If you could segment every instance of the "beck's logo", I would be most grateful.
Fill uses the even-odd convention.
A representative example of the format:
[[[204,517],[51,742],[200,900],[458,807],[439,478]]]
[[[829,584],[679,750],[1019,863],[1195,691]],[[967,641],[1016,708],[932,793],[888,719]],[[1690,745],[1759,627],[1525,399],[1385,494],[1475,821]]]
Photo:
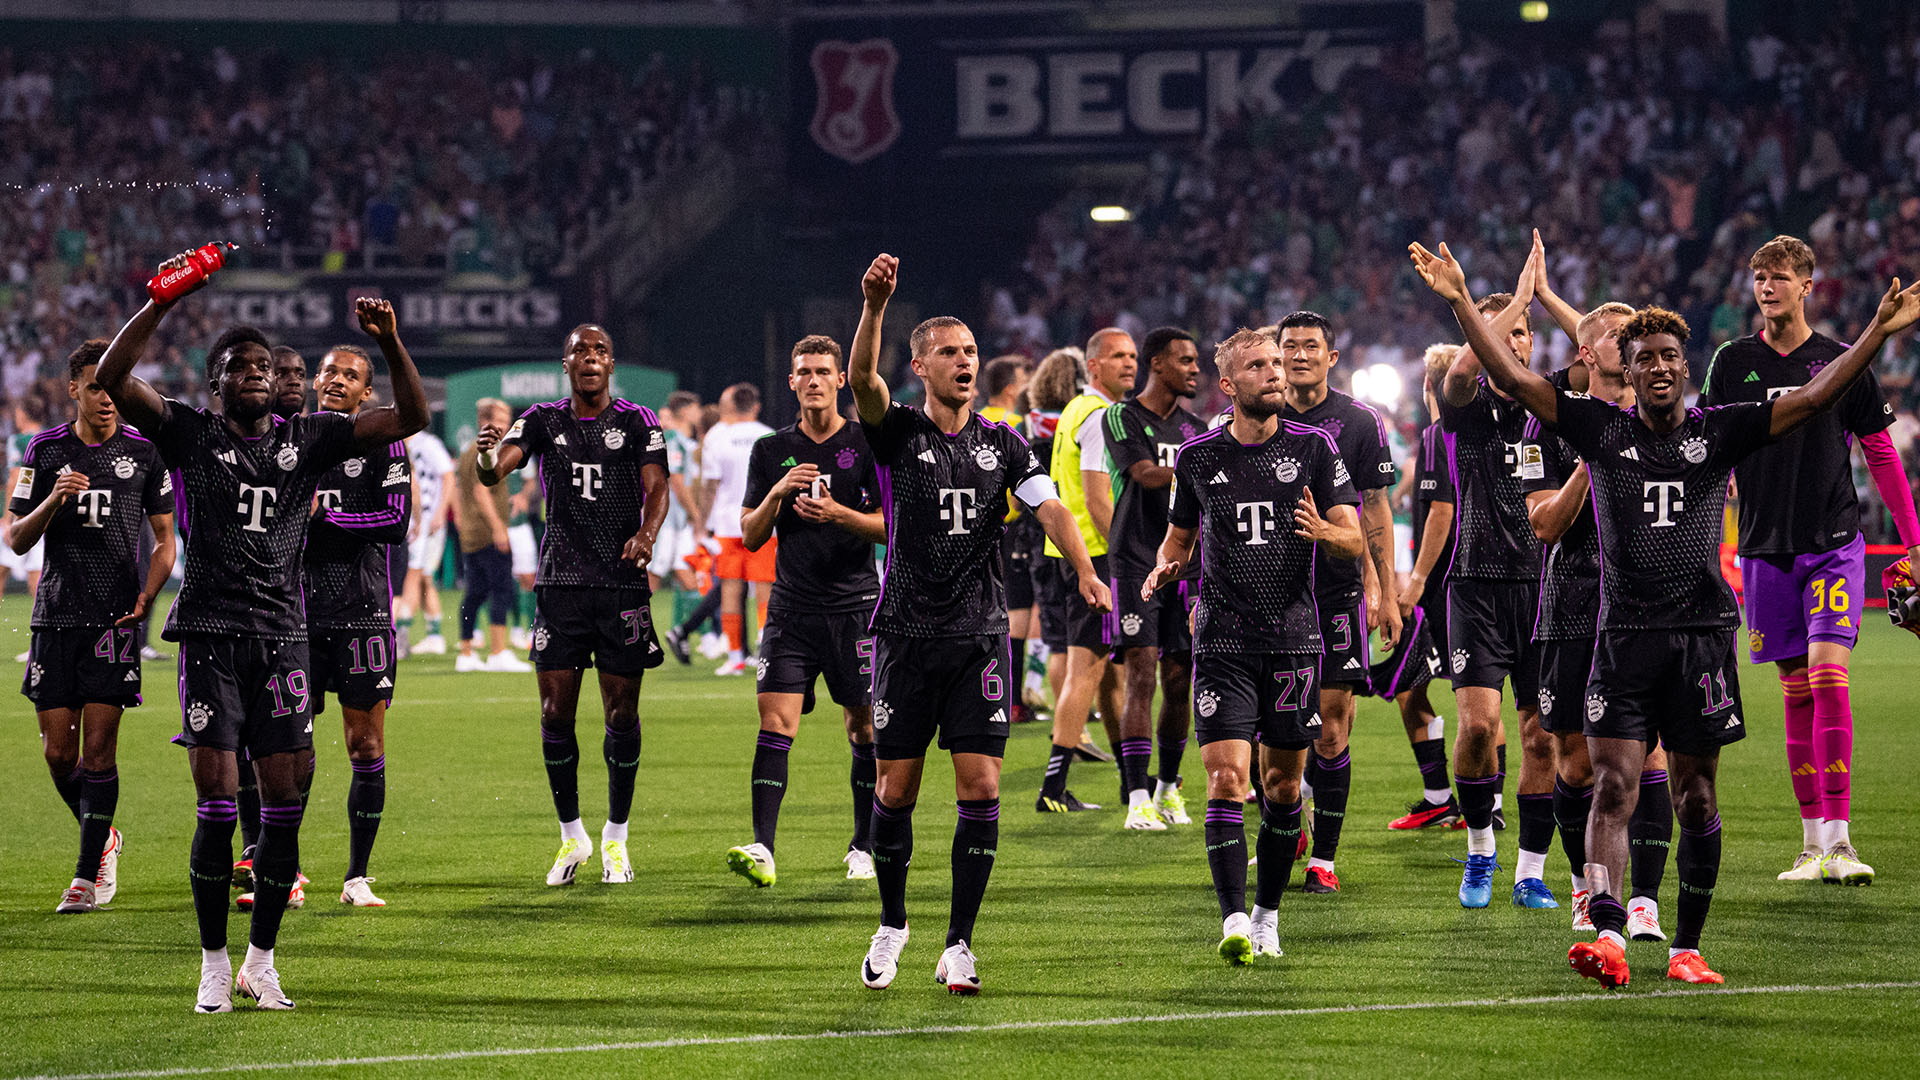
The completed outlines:
[[[893,80],[899,57],[890,39],[874,38],[857,43],[824,40],[815,46],[810,58],[816,86],[815,108],[809,131],[816,144],[825,152],[857,166],[886,151],[897,139],[902,129],[893,102]]]
[[[1656,515],[1651,527],[1671,527],[1677,524],[1668,514],[1684,511],[1684,483],[1680,481],[1643,481],[1643,493],[1646,497],[1642,510]]]
[[[597,493],[603,484],[601,476],[602,466],[596,463],[575,463],[571,463],[573,484],[583,499],[590,501],[597,501]]]
[[[274,503],[277,497],[277,490],[270,487],[241,484],[239,488],[239,500],[236,511],[246,520],[242,527],[244,531],[263,533],[268,532],[265,522],[275,517]]]
[[[76,513],[81,519],[82,526],[89,528],[104,528],[103,519],[111,516],[112,491],[103,489],[86,489],[75,494]]]
[[[941,520],[949,525],[948,535],[959,535],[968,533],[977,514],[975,505],[976,491],[970,488],[940,488],[939,495]]]
[[[1236,528],[1249,546],[1261,546],[1269,543],[1267,536],[1275,521],[1273,501],[1235,503]]]

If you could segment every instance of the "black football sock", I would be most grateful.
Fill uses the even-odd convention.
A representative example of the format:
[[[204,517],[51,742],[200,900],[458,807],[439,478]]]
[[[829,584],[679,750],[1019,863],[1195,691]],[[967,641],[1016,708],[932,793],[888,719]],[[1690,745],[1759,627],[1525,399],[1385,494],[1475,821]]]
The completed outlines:
[[[227,947],[227,925],[232,877],[233,849],[232,842],[237,820],[237,809],[235,800],[205,799],[197,801],[196,813],[197,823],[190,847],[189,873],[192,897],[203,950],[219,950]]]
[[[1496,772],[1503,782],[1507,772],[1507,747],[1505,743],[1496,744]]]
[[[1150,793],[1149,776],[1153,746],[1151,738],[1140,737],[1120,739],[1116,757],[1119,768],[1121,789],[1121,805],[1126,805],[1132,791],[1144,790]]]
[[[603,754],[608,770],[608,824],[623,825],[628,821],[637,781],[641,751],[642,736],[637,720],[632,726],[621,728],[607,727],[603,741]]]
[[[1043,797],[1058,798],[1065,793],[1069,768],[1075,748],[1052,744],[1040,793]]]
[[[1280,808],[1268,804],[1263,811],[1255,848],[1258,861],[1254,903],[1261,908],[1275,909],[1290,877],[1295,861],[1304,802],[1296,800],[1290,807]]]
[[[310,751],[306,751],[297,782],[299,802],[303,812],[309,804],[317,767],[317,755]]]
[[[1331,861],[1336,858],[1350,792],[1352,771],[1350,753],[1344,749],[1336,758],[1320,759],[1317,753],[1309,753],[1320,765],[1313,787],[1314,804],[1311,858]]]
[[[877,765],[874,747],[871,743],[850,743],[852,758],[850,774],[850,785],[853,797],[854,835],[849,848],[871,852],[873,845],[872,818],[873,797],[876,784]]]
[[[574,730],[554,731],[542,726],[541,731],[544,761],[557,815],[562,824],[580,819],[578,788],[579,746]]]
[[[1176,738],[1157,737],[1158,767],[1158,780],[1169,786],[1176,786],[1180,779],[1180,769],[1187,737]]]
[[[1551,849],[1555,822],[1553,794],[1548,792],[1517,795],[1519,806],[1519,851],[1544,856]]]
[[[84,824],[81,814],[80,799],[84,773],[83,767],[77,762],[69,767],[49,764],[54,785],[59,795],[77,822]]]
[[[286,804],[263,804],[261,812],[261,834],[253,865],[255,896],[249,939],[251,945],[262,950],[274,949],[282,919],[299,872],[299,830],[303,813],[302,805],[298,801]]]
[[[1423,790],[1449,790],[1449,777],[1446,759],[1444,738],[1424,740],[1413,744],[1413,752],[1420,775]]]
[[[1499,776],[1472,778],[1456,775],[1454,779],[1456,795],[1465,822],[1469,829],[1491,829],[1494,797],[1499,788]]]
[[[242,843],[242,858],[250,859],[259,841],[260,812],[261,806],[254,767],[243,749],[239,755],[239,783],[236,796],[238,820]]]
[[[1024,703],[1024,687],[1027,674],[1028,644],[1029,638],[1009,638],[1011,666],[1009,673],[1014,701]]]
[[[1552,806],[1555,822],[1558,828],[1562,848],[1574,873],[1584,876],[1587,861],[1586,850],[1586,832],[1593,799],[1593,788],[1591,784],[1576,788],[1571,786],[1563,779],[1556,777]]]
[[[762,730],[758,734],[751,770],[751,807],[754,841],[770,850],[774,849],[780,808],[788,780],[788,760],[793,738],[774,732]]]
[[[958,815],[952,849],[952,891],[949,927],[946,942],[949,947],[963,941],[972,944],[974,925],[995,860],[998,834],[999,799],[957,800]]]
[[[79,856],[74,877],[83,880],[95,880],[99,872],[102,854],[109,839],[119,793],[117,769],[85,770],[82,779],[80,802],[81,831]]]
[[[1627,912],[1618,899],[1609,893],[1597,892],[1592,895],[1589,904],[1589,916],[1595,927],[1596,935],[1601,932],[1610,931],[1623,936],[1627,918]]]
[[[1652,770],[1643,773],[1639,790],[1639,800],[1629,821],[1631,897],[1657,900],[1672,845],[1673,813],[1667,773],[1663,770]]]
[[[347,803],[349,822],[349,859],[345,875],[346,880],[366,876],[370,855],[381,823],[386,795],[385,758],[381,755],[368,760],[350,760],[351,772]]]
[[[898,929],[907,926],[905,899],[906,882],[913,846],[912,822],[913,802],[901,807],[887,807],[876,799],[873,810],[874,857],[877,881],[882,907],[882,925]]]
[[[1247,859],[1244,840],[1243,803],[1237,799],[1208,799],[1204,827],[1204,838],[1208,862],[1222,917],[1246,910],[1246,881]]]
[[[1705,828],[1697,831],[1682,826],[1676,859],[1679,879],[1679,902],[1678,925],[1671,948],[1697,950],[1716,884],[1721,860],[1722,836],[1720,818],[1716,815]]]

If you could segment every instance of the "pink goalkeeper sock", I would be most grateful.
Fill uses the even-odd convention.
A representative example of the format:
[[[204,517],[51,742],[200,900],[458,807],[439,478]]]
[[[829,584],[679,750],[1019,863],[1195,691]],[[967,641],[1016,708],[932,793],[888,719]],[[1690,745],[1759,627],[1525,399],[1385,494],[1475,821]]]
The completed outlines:
[[[1825,664],[1809,668],[1808,681],[1813,701],[1814,760],[1819,772],[1821,791],[1821,816],[1830,821],[1849,821],[1852,740],[1853,742],[1848,669],[1839,665]]]
[[[1806,671],[1781,676],[1784,704],[1786,748],[1792,788],[1803,819],[1823,817],[1818,768],[1814,762],[1814,739],[1815,709]]]

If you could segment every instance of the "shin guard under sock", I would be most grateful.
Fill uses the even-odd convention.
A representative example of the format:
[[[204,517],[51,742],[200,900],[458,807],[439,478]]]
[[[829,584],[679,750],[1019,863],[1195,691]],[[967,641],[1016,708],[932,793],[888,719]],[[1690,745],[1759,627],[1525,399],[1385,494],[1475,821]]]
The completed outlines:
[[[561,822],[575,821],[580,818],[578,788],[579,744],[572,728],[561,731],[551,730],[543,726],[541,730],[544,762],[557,815]]]
[[[197,802],[196,813],[197,823],[190,850],[189,870],[192,899],[203,949],[218,950],[227,947],[227,923],[232,880],[233,840],[238,814],[235,800],[203,800]]]
[[[349,824],[349,858],[345,876],[347,880],[366,876],[371,853],[381,823],[386,795],[385,758],[381,755],[371,759],[350,761],[351,775],[347,800]]]
[[[905,891],[913,844],[912,816],[915,804],[910,803],[900,807],[887,807],[876,798],[873,808],[874,857],[877,882],[882,908],[882,925],[898,929],[907,926]]]
[[[1264,806],[1254,851],[1258,859],[1254,905],[1268,909],[1276,908],[1294,866],[1301,825],[1303,802],[1296,800],[1292,805],[1282,808],[1269,803]]]
[[[854,834],[849,848],[871,852],[873,845],[872,822],[872,807],[877,775],[877,761],[873,744],[850,743],[852,759],[850,774],[850,786],[853,798]]]
[[[763,730],[758,733],[751,771],[751,805],[754,841],[770,850],[774,849],[780,808],[788,781],[788,761],[793,738],[775,732]]]
[[[1314,781],[1313,829],[1310,858],[1334,862],[1337,853],[1350,793],[1352,771],[1350,752],[1343,750],[1338,756],[1330,759],[1320,758],[1317,753],[1309,753],[1318,765],[1318,774]]]
[[[1243,803],[1237,799],[1208,799],[1204,827],[1204,836],[1207,858],[1222,917],[1247,910],[1246,899],[1247,860],[1244,835]]]
[[[117,807],[119,788],[117,769],[112,768],[104,770],[87,770],[83,771],[79,804],[81,824],[80,849],[74,877],[81,880],[95,880],[98,876],[102,855],[110,837],[112,823]]]
[[[606,727],[603,743],[603,754],[608,771],[608,822],[617,825],[628,822],[636,785],[641,749],[641,732],[637,722],[631,726],[623,728]]]
[[[1678,925],[1671,948],[1697,950],[1717,880],[1722,848],[1721,824],[1717,815],[1700,831],[1682,827],[1676,860],[1679,879]]]
[[[304,810],[299,802],[285,804],[263,804],[261,812],[261,834],[253,865],[255,896],[249,942],[254,948],[273,950],[292,888],[297,881],[299,870],[299,830]]]
[[[949,947],[963,941],[972,943],[975,922],[995,860],[998,834],[999,799],[957,800],[958,814],[952,848],[952,889],[949,927],[946,942]]]
[[[1657,898],[1672,845],[1673,813],[1667,773],[1663,770],[1649,770],[1642,773],[1636,808],[1629,821],[1631,897]]]

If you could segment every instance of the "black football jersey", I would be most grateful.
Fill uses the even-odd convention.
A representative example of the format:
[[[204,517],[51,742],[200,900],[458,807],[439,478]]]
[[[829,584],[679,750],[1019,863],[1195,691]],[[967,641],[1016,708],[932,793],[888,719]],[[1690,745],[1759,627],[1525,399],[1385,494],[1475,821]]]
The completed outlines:
[[[1738,625],[1739,613],[1731,590],[1721,573],[1719,555],[1728,480],[1737,462],[1770,441],[1771,402],[1688,409],[1682,426],[1664,436],[1654,434],[1632,411],[1562,389],[1558,394],[1558,432],[1588,464],[1602,561],[1599,630],[1714,628]]]
[[[646,569],[620,558],[625,545],[641,528],[645,496],[641,473],[648,464],[667,470],[666,439],[653,410],[616,398],[596,417],[576,417],[568,399],[532,405],[515,422],[501,442],[519,446],[535,463],[546,508],[547,527],[541,542],[536,585],[648,590]]]
[[[1734,471],[1739,493],[1738,550],[1742,556],[1811,554],[1835,549],[1850,543],[1860,530],[1858,498],[1852,476],[1848,436],[1863,437],[1883,431],[1894,422],[1894,411],[1870,367],[1854,380],[1833,409],[1821,413],[1771,445],[1753,453]],[[1770,401],[1801,386],[1849,347],[1817,332],[1789,355],[1778,354],[1759,333],[1725,343],[1713,356],[1700,400],[1703,406]]]
[[[1590,495],[1560,540],[1545,548],[1534,637],[1537,641],[1590,639],[1596,631],[1599,596],[1600,562],[1598,533]],[[1527,494],[1561,489],[1579,468],[1582,461],[1563,437],[1544,429],[1536,418],[1529,417],[1523,456],[1522,489]]]
[[[1213,429],[1183,446],[1178,455],[1170,520],[1177,527],[1200,530],[1201,596],[1194,617],[1194,651],[1231,654],[1318,653],[1322,648],[1315,591],[1315,543],[1296,535],[1293,514],[1303,491],[1310,490],[1323,517],[1337,504],[1357,505],[1359,500],[1333,439],[1321,429],[1283,420],[1267,442],[1251,446],[1239,444],[1228,425]]]
[[[959,433],[948,435],[919,409],[894,402],[878,426],[861,423],[875,459],[882,509],[889,539],[880,599],[870,623],[873,630],[910,637],[960,637],[1007,634],[1008,624],[1000,551],[1007,497],[1029,481],[1048,474],[1025,440],[1010,427],[971,416]]]
[[[1540,572],[1541,547],[1529,524],[1521,487],[1521,453],[1527,415],[1519,403],[1499,397],[1482,377],[1473,401],[1463,407],[1454,407],[1441,396],[1439,406],[1442,428],[1447,436],[1455,490],[1455,554],[1450,570],[1450,578],[1507,581],[1536,581]]]
[[[375,452],[352,457],[327,472],[319,485],[304,558],[307,618],[310,630],[387,630],[392,628],[389,547],[405,541],[411,506],[411,465],[406,444],[398,441]]]
[[[1433,503],[1456,504],[1449,444],[1439,424],[1435,421],[1423,430],[1413,498],[1413,521],[1412,552],[1416,560]],[[1450,530],[1445,546],[1433,566],[1428,581],[1430,593],[1435,582],[1444,580],[1453,561],[1454,539]]]
[[[321,478],[355,452],[353,420],[339,413],[315,413],[274,420],[267,434],[252,438],[235,435],[221,415],[168,399],[167,421],[151,436],[173,477],[178,528],[184,538],[184,581],[163,636],[176,641],[183,634],[221,634],[281,641],[304,640],[307,634],[302,585],[302,559],[310,511]]]
[[[1376,410],[1331,387],[1322,402],[1302,413],[1289,406],[1281,411],[1282,418],[1325,430],[1333,440],[1357,492],[1392,487],[1397,478],[1384,422]],[[1341,597],[1362,589],[1364,556],[1354,559],[1333,558],[1322,550],[1317,551],[1316,587],[1320,596]]]
[[[143,521],[149,516],[174,513],[172,481],[154,445],[125,424],[101,444],[86,444],[67,423],[36,434],[28,443],[9,508],[16,518],[27,516],[49,497],[60,475],[72,470],[87,476],[89,486],[56,511],[43,536],[44,568],[29,620],[32,628],[74,628],[108,626],[133,610],[144,583],[137,566]]]
[[[1109,572],[1117,582],[1142,582],[1158,562],[1158,550],[1165,537],[1172,488],[1149,489],[1132,481],[1127,474],[1132,466],[1142,461],[1170,468],[1174,466],[1181,445],[1206,431],[1206,423],[1176,402],[1170,414],[1163,418],[1133,398],[1109,406],[1105,413],[1103,430],[1110,462],[1114,498],[1112,523],[1108,541]]]
[[[841,527],[807,520],[794,509],[797,496],[789,496],[782,504],[774,523],[778,544],[769,611],[800,613],[838,613],[871,611],[879,595],[879,579],[874,565],[873,544]],[[867,513],[879,506],[878,481],[871,450],[858,424],[846,423],[832,436],[818,444],[794,424],[759,439],[750,450],[743,512],[757,508],[786,473],[801,464],[814,464],[820,471],[813,494],[829,493],[840,504]]]

